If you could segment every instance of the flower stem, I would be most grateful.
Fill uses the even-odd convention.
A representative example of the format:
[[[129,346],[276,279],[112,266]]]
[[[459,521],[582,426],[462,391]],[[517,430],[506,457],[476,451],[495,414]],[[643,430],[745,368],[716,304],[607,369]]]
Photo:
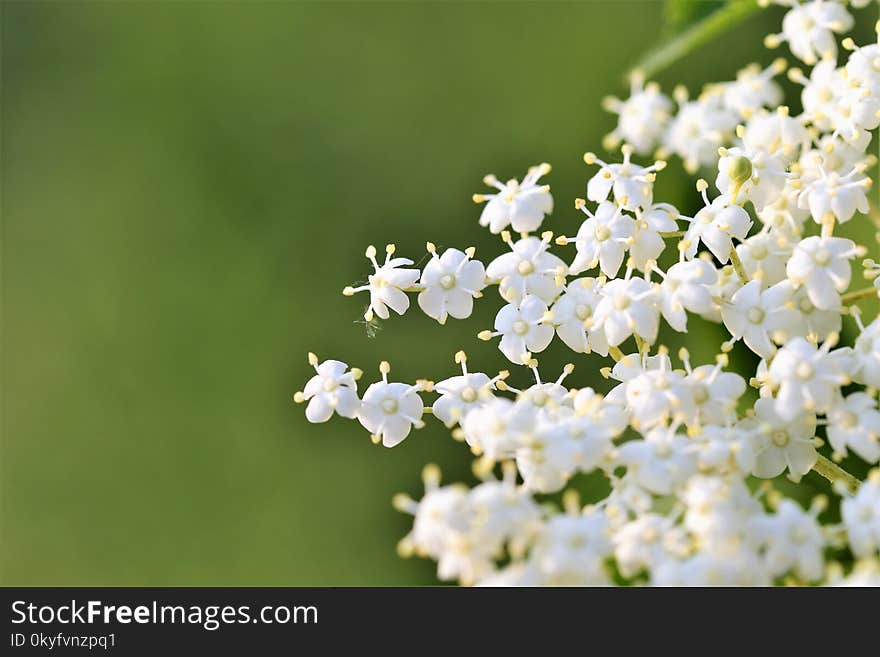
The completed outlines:
[[[878,290],[873,286],[869,287],[847,293],[841,296],[841,302],[844,304],[849,304],[861,300],[877,296]]]
[[[744,284],[748,283],[750,279],[735,249],[732,246],[730,253],[730,260],[737,274],[743,283]]]
[[[842,482],[850,492],[854,493],[858,488],[861,482],[832,461],[824,456],[820,454],[812,469],[833,484],[838,482]]]
[[[757,0],[733,0],[658,48],[650,52],[633,68],[633,72],[637,71],[646,77],[651,77],[686,56],[693,51],[706,44],[760,10]]]

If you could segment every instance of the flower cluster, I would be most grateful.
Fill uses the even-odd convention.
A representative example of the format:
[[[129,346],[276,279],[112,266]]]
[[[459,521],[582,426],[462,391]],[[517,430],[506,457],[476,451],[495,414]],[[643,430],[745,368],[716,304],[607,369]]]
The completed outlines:
[[[865,323],[856,303],[878,296],[880,265],[864,260],[864,275],[875,284],[852,290],[853,268],[868,250],[839,234],[841,223],[870,221],[868,170],[877,160],[865,152],[880,121],[880,43],[858,46],[849,38],[836,41],[855,24],[848,6],[835,0],[779,1],[789,6],[780,32],[765,39],[768,48],[785,44],[810,73],[777,59],[768,67],[748,66],[733,81],[709,85],[692,101],[682,87],[667,98],[658,85],[635,74],[629,98],[603,101],[618,123],[603,144],[621,155],[604,160],[588,151],[585,196],[574,201],[579,226],[560,235],[541,228],[554,206],[544,163],[529,169],[522,181],[483,178],[494,193],[473,195],[483,207],[478,223],[500,237],[507,249],[485,265],[472,248],[439,250],[430,242],[422,271],[388,245],[381,265],[372,246],[365,251],[374,271],[363,286],[345,288],[344,295],[369,292],[366,320],[407,313],[413,293],[421,310],[439,323],[468,317],[486,289],[496,285],[500,300],[493,328],[478,332],[535,383],[514,389],[509,371],[470,372],[465,352],[454,354],[461,373],[439,381],[391,382],[389,363],[380,364],[381,379],[358,395],[361,370],[308,355],[315,374],[295,397],[311,422],[326,422],[334,413],[360,421],[376,443],[394,447],[433,415],[472,451],[478,486],[442,485],[437,467],[426,467],[422,499],[398,495],[394,507],[414,516],[413,530],[400,542],[400,552],[436,559],[439,578],[477,585],[626,584],[679,585],[880,584],[880,468],[861,483],[837,464],[849,455],[873,465],[880,463],[880,319]],[[612,385],[604,392],[565,385],[575,366],[569,363],[557,379],[543,380],[536,356],[556,340],[578,355],[594,353],[610,360],[601,373]],[[685,348],[673,356],[659,340],[662,327],[685,334],[691,322],[716,322],[729,334],[712,363],[693,365]],[[691,217],[654,197],[655,180],[675,155],[688,172],[712,172],[696,181],[697,211]],[[816,495],[807,509],[775,488],[772,479],[785,475],[795,483],[812,470],[832,482],[842,521],[829,524],[830,498]],[[784,72],[802,88],[803,113],[792,115],[774,78]],[[571,485],[574,478],[594,474],[607,484],[604,496],[584,503]],[[730,369],[731,352],[739,342],[759,363],[748,379]],[[852,347],[839,343],[845,317],[858,334]],[[547,496],[562,492],[560,509]]]

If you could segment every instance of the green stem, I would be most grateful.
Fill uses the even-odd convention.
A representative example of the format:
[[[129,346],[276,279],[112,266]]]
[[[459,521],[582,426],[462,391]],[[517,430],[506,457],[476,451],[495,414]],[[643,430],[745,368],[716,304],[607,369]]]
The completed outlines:
[[[861,482],[832,461],[820,454],[812,469],[833,484],[837,482],[843,482],[849,491],[853,493],[857,490]]]
[[[844,304],[849,304],[860,300],[877,296],[878,290],[873,286],[846,293],[841,298],[841,302]]]
[[[734,247],[732,245],[730,255],[730,259],[735,271],[741,280],[743,284],[749,283],[750,279]]]
[[[731,0],[728,4],[714,12],[673,39],[647,54],[633,69],[647,77],[651,77],[740,23],[761,9],[756,0]]]

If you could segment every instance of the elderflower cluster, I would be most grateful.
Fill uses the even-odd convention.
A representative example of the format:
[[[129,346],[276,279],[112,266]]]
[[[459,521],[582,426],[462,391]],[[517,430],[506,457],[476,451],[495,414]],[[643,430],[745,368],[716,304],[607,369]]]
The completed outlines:
[[[472,585],[661,585],[880,584],[880,467],[861,482],[837,465],[847,456],[875,467],[880,461],[880,320],[865,321],[857,303],[878,296],[880,265],[864,260],[865,289],[851,285],[866,248],[839,234],[845,222],[870,222],[868,171],[877,161],[865,152],[880,121],[880,42],[859,46],[843,35],[855,25],[849,6],[836,0],[778,0],[788,8],[779,33],[766,38],[768,48],[785,43],[804,68],[789,68],[784,60],[743,69],[733,81],[709,85],[692,101],[682,87],[667,98],[658,85],[635,74],[628,100],[604,99],[618,123],[603,145],[621,154],[603,159],[588,151],[585,197],[574,200],[575,224],[560,235],[541,228],[554,207],[546,163],[530,168],[521,180],[482,179],[492,192],[473,195],[482,210],[477,222],[502,238],[502,254],[482,262],[473,248],[440,250],[427,243],[428,261],[421,270],[389,244],[383,262],[372,245],[365,252],[373,270],[364,285],[345,288],[344,295],[368,294],[367,321],[406,314],[415,294],[419,310],[440,323],[467,318],[490,286],[497,290],[495,323],[477,336],[495,342],[511,368],[498,372],[472,371],[464,351],[454,354],[459,372],[437,381],[392,382],[389,363],[379,365],[380,379],[358,393],[363,371],[309,354],[315,374],[295,397],[311,422],[326,422],[334,413],[360,422],[376,443],[393,448],[433,416],[473,453],[477,486],[443,485],[437,467],[426,467],[421,500],[398,494],[393,505],[414,517],[413,529],[400,543],[400,553],[434,559],[441,579]],[[575,364],[545,380],[536,356],[556,340],[575,354],[597,354],[609,360],[601,372],[607,389],[569,385]],[[695,364],[686,348],[674,355],[658,340],[662,330],[680,333],[706,322],[721,325],[728,336],[711,363]],[[655,182],[674,155],[690,173],[707,171],[697,182],[693,217],[655,198]],[[831,481],[835,497],[815,496],[807,509],[775,488],[772,480],[784,476],[796,483],[811,470]],[[774,77],[785,72],[800,87],[803,112],[793,116]],[[594,475],[606,486],[601,496],[583,501],[574,488],[577,478]],[[730,368],[733,349],[754,354],[755,369],[747,378]],[[840,344],[845,319],[856,336],[852,345]],[[828,523],[832,504],[842,520]]]

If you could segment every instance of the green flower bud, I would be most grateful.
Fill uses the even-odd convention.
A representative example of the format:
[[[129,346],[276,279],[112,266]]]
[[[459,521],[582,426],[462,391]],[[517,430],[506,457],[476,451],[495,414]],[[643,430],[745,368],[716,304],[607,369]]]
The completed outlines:
[[[732,183],[738,187],[743,184],[751,178],[753,170],[751,161],[747,157],[741,156],[733,156],[729,163],[727,173]]]

